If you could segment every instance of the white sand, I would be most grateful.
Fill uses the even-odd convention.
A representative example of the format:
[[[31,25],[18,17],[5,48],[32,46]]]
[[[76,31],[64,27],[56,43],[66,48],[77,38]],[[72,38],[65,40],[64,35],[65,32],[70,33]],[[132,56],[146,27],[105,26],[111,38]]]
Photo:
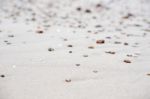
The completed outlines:
[[[148,0],[30,0],[31,2],[24,0],[0,0],[0,76],[4,75],[6,77],[0,77],[0,99],[150,99],[150,76],[147,74],[150,74],[150,1]],[[96,40],[105,40],[105,44],[96,44]],[[127,16],[128,13],[134,14],[125,20],[123,17]],[[90,9],[92,13],[84,13],[85,9]],[[101,3],[102,7],[95,8],[97,3]],[[78,6],[82,7],[81,11],[75,10]],[[38,29],[45,32],[41,34],[37,33]],[[101,25],[102,27],[96,29],[94,25]],[[104,53],[107,51],[115,52],[115,54]],[[131,63],[122,62],[126,59],[131,61]],[[88,49],[88,46],[94,46],[94,49]],[[48,51],[48,48],[53,48],[55,51]],[[70,43],[74,47],[67,47]],[[36,20],[32,22],[31,18],[35,18]],[[122,44],[116,44],[113,42],[119,42]],[[126,41],[129,45],[123,45]],[[88,55],[88,57],[83,57],[83,55]],[[96,20],[92,18],[96,16]],[[81,28],[77,27],[81,24]],[[67,38],[67,42],[63,40]],[[72,50],[72,54],[68,52]],[[80,64],[80,66],[76,66],[76,64]],[[91,33],[88,32],[90,29]]]

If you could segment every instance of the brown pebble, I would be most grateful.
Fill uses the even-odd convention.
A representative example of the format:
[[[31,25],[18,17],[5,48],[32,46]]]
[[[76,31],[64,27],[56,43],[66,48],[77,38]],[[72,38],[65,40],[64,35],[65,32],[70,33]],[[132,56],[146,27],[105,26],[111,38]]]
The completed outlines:
[[[71,82],[71,79],[66,79],[65,82]]]
[[[126,63],[131,63],[131,61],[126,59],[126,60],[123,61]]]
[[[104,44],[105,42],[105,40],[97,40],[96,43],[99,44]]]
[[[94,49],[96,47],[92,46],[87,47],[90,49]]]
[[[150,73],[148,73],[147,76],[150,76]]]
[[[107,51],[104,53],[115,54],[115,52],[111,51]]]
[[[39,34],[41,34],[45,32],[42,30],[39,30],[35,31]]]

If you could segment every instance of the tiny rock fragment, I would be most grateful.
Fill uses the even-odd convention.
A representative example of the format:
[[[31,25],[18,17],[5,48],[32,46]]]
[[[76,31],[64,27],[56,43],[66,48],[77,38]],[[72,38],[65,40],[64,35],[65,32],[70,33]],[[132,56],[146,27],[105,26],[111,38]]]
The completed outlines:
[[[99,44],[104,44],[105,42],[105,40],[97,40],[96,43]]]
[[[48,51],[54,51],[54,49],[52,48],[48,48]]]
[[[128,13],[127,15],[123,17],[123,19],[127,19],[134,16],[132,13]]]
[[[97,70],[93,70],[93,73],[98,73],[98,71]]]
[[[91,13],[91,10],[90,9],[86,9],[85,12],[87,13]]]
[[[72,53],[72,51],[69,51],[69,53]]]
[[[115,52],[111,51],[107,51],[104,53],[115,54]]]
[[[96,25],[95,28],[99,28],[103,26],[100,25]]]
[[[4,78],[6,76],[2,74],[3,75],[0,75],[1,78]]]
[[[80,64],[76,64],[76,66],[80,66]]]
[[[126,63],[131,63],[131,61],[126,59],[126,60],[123,61]]]
[[[65,38],[62,40],[67,41],[69,40]]]
[[[45,32],[42,30],[39,30],[35,31],[39,34],[41,34]]]
[[[8,35],[8,37],[14,37],[14,35]]]
[[[117,41],[113,42],[116,44],[121,44],[121,42]]]
[[[150,76],[150,73],[148,73],[147,76]]]
[[[5,44],[10,45],[13,43],[8,42]]]
[[[83,57],[87,57],[89,56],[85,54],[84,56],[83,54]]]
[[[87,47],[90,49],[94,49],[96,47],[92,46]]]
[[[98,8],[103,6],[101,4],[97,4],[96,7]]]
[[[76,9],[77,11],[81,11],[83,9],[81,7],[77,7]]]
[[[65,82],[69,82],[67,83],[71,82],[71,79],[66,79]]]
[[[73,45],[68,45],[68,47],[73,47]]]
[[[125,46],[129,45],[126,41],[124,44],[125,45],[127,45]]]
[[[125,56],[132,57],[134,56],[130,54],[128,54]]]

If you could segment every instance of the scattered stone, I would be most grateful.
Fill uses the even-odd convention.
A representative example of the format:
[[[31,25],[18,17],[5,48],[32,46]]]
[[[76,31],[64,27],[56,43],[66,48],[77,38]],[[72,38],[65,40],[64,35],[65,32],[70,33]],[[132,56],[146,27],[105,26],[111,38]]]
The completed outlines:
[[[98,71],[97,70],[93,70],[93,73],[98,73]]]
[[[105,42],[105,40],[97,40],[96,43],[99,44],[104,44]]]
[[[127,54],[128,57],[133,57],[133,55]]]
[[[73,45],[68,45],[68,47],[73,47]]]
[[[48,51],[54,51],[54,49],[52,48],[48,48]]]
[[[3,41],[7,43],[9,41],[5,40]]]
[[[127,15],[123,17],[123,19],[127,19],[134,16],[132,13],[128,13]]]
[[[12,37],[11,38],[15,36],[13,35],[8,35],[8,37]]]
[[[125,46],[129,45],[129,44],[125,42],[124,45],[127,45]]]
[[[86,9],[85,12],[87,13],[91,13],[91,10],[90,9]]]
[[[0,75],[1,78],[4,78],[6,76],[2,74],[3,75]]]
[[[150,73],[148,73],[147,76],[150,76]]]
[[[80,66],[80,64],[76,64],[76,66]]]
[[[90,49],[94,49],[96,47],[92,46],[87,47]]]
[[[97,4],[96,7],[97,8],[102,7],[102,5],[101,4]]]
[[[9,42],[5,43],[8,45],[11,45],[11,43]]]
[[[83,9],[81,7],[77,7],[76,9],[77,11],[81,11]]]
[[[113,42],[116,44],[121,44],[121,42],[117,41]]]
[[[65,82],[69,83],[70,81],[71,83],[71,79],[66,79]]]
[[[110,39],[112,38],[108,36],[108,37],[105,38]]]
[[[83,57],[88,57],[88,55],[83,55]]]
[[[95,28],[99,28],[103,26],[100,25],[96,25]]]
[[[69,40],[65,38],[62,40],[67,41]]]
[[[42,30],[39,30],[35,31],[39,34],[41,34],[45,32]]]
[[[131,63],[131,61],[126,59],[126,60],[123,61],[126,63]]]
[[[72,53],[72,51],[69,51],[69,53]]]
[[[111,51],[107,51],[104,53],[115,54],[115,52]]]

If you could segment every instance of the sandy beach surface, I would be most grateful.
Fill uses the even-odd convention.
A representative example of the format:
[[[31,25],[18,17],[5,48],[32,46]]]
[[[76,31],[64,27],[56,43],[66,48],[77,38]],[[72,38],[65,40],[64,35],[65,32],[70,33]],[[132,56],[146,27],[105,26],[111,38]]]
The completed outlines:
[[[150,99],[150,0],[0,0],[0,99]]]

